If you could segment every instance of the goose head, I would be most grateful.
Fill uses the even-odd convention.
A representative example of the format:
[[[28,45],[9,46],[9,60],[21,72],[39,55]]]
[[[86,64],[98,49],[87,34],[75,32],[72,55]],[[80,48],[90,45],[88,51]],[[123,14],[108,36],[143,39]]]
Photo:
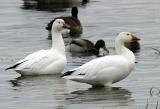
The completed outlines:
[[[61,19],[57,19],[53,22],[52,29],[53,30],[57,32],[61,32],[65,29],[70,29],[70,26],[64,22],[65,21]]]
[[[124,43],[136,41],[140,40],[141,39],[137,37],[132,34],[133,33],[127,32],[122,32],[117,36],[116,40],[119,42]]]
[[[125,52],[127,48],[125,47],[125,43],[130,43],[131,42],[140,40],[140,39],[132,34],[133,33],[127,32],[123,32],[119,33],[119,34],[116,38],[115,43],[115,47],[118,54],[121,54]]]

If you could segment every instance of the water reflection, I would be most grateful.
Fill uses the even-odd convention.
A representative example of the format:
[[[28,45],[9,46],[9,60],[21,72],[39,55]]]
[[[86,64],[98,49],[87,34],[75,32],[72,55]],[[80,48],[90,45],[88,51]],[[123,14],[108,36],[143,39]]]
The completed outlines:
[[[70,84],[65,85],[67,84],[65,80],[60,78],[58,74],[53,76],[49,75],[37,76],[28,77],[30,76],[23,77],[19,77],[14,80],[10,81],[13,86],[13,90],[15,91],[13,96],[15,101],[19,101],[19,99],[22,104],[25,104],[25,102],[29,101],[28,105],[32,105],[35,104],[35,99],[37,108],[40,104],[42,105],[49,106],[53,105],[54,108],[58,109],[62,109],[74,104],[78,104],[84,103],[89,105],[91,102],[94,106],[94,103],[99,103],[96,105],[101,105],[105,107],[110,106],[116,106],[114,105],[121,106],[127,106],[130,104],[128,103],[133,103],[134,101],[131,96],[132,94],[129,90],[121,88],[122,87],[93,87],[86,90],[77,90],[73,92],[70,93],[69,89],[67,89],[67,85],[69,87],[74,87]],[[46,102],[44,101],[49,100]]]
[[[66,8],[70,8],[74,6],[80,6],[80,5],[84,6],[90,1],[88,0],[84,0],[81,2],[66,2],[62,3],[60,2],[56,2],[59,0],[57,0],[54,2],[54,0],[53,1],[53,2],[45,2],[48,0],[22,0],[24,1],[23,4],[22,8],[25,9],[33,9],[47,11],[57,12],[61,12],[66,11]]]
[[[31,108],[35,107],[41,109],[45,109],[42,107],[48,108],[46,109],[57,108],[63,108],[65,105],[65,97],[66,99],[65,90],[65,80],[61,78],[60,79],[60,75],[44,75],[42,76],[27,76],[19,77],[13,80],[10,80],[10,82],[13,87],[12,86],[13,91],[12,96],[13,97],[15,102],[18,102],[17,107],[17,108],[21,107],[21,105],[31,106],[29,107]],[[26,104],[27,101],[27,105]]]
[[[22,76],[18,77],[13,80],[8,81],[13,85],[13,87],[19,86],[23,86],[29,84],[27,83],[37,85],[42,85],[42,83],[45,84],[47,84],[48,81],[48,85],[54,85],[52,84],[56,85],[54,84],[61,85],[65,84],[65,80],[61,78],[60,79],[60,74],[55,74],[57,75],[46,75],[32,76]]]
[[[86,90],[81,90],[72,92],[67,96],[66,100],[69,101],[70,104],[74,104],[86,102],[91,102],[104,101],[106,101],[102,103],[106,103],[110,102],[113,106],[114,103],[118,103],[119,107],[121,105],[128,105],[129,102],[133,102],[134,101],[131,96],[131,92],[130,91],[126,89],[122,89],[121,87],[93,87]]]

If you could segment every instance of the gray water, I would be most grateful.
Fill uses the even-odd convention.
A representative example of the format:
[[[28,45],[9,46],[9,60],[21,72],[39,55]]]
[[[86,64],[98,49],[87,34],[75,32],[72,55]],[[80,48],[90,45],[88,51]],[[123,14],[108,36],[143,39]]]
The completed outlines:
[[[114,40],[118,33],[122,31],[129,31],[141,38],[140,45],[141,43],[141,51],[135,54],[137,63],[135,68],[129,76],[124,80],[114,84],[110,87],[100,88],[93,88],[89,85],[62,79],[58,75],[48,76],[26,77],[25,78],[19,77],[20,75],[13,71],[4,71],[5,68],[13,64],[27,55],[35,51],[42,49],[48,49],[51,45],[51,41],[46,39],[48,34],[45,28],[46,24],[54,17],[61,15],[70,15],[70,9],[65,7],[50,11],[45,8],[39,8],[36,6],[26,7],[22,0],[1,0],[0,3],[0,72],[0,108],[3,109],[83,109],[146,109],[147,99],[149,103],[149,109],[155,109],[156,103],[159,99],[158,95],[151,97],[149,91],[151,87],[160,87],[160,55],[155,52],[151,47],[160,48],[160,0],[95,0],[90,0],[90,2],[84,5],[79,4],[79,18],[84,28],[84,32],[80,37],[88,39],[94,42],[99,39],[104,39],[106,42],[111,54],[115,54],[114,48]],[[71,54],[66,45],[66,51],[68,62],[66,70],[77,67],[90,60],[97,57],[93,56],[87,56]],[[65,39],[66,43],[69,39]]]

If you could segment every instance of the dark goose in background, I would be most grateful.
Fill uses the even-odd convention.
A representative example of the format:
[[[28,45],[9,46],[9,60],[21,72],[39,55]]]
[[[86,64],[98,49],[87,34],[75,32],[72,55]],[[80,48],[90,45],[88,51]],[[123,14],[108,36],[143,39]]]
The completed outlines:
[[[33,9],[45,11],[60,12],[66,11],[67,8],[70,8],[74,6],[81,6],[85,5],[90,1],[88,0],[81,0],[83,1],[75,0],[23,0],[23,4],[22,8],[25,9]]]
[[[48,29],[49,33],[48,38],[51,39],[50,35],[51,37],[51,30],[52,24],[55,20],[56,19],[62,19],[68,24],[71,26],[70,29],[70,35],[73,36],[79,34],[81,34],[83,29],[82,30],[82,26],[79,19],[78,18],[78,11],[77,7],[72,7],[72,11],[71,12],[72,16],[63,16],[57,17],[50,21],[47,26],[46,29],[47,31]]]

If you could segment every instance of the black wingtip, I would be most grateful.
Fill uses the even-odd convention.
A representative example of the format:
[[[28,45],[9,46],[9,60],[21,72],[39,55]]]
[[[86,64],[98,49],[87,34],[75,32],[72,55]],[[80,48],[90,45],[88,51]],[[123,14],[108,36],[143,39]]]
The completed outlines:
[[[62,77],[67,76],[72,74],[75,70],[71,71],[68,71],[61,75],[60,77]]]
[[[25,61],[18,63],[12,66],[5,69],[6,70],[13,69],[20,65],[21,64],[25,62]]]
[[[5,69],[6,70],[7,70],[15,68],[15,66],[12,66]]]
[[[7,68],[4,70],[8,70],[12,68],[9,68],[11,67]]]

